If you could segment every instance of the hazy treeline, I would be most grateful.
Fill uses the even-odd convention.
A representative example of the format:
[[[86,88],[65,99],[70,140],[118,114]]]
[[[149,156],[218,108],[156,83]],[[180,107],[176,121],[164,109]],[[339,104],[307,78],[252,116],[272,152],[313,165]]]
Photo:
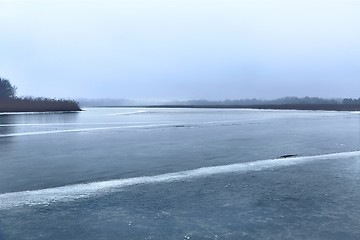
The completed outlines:
[[[57,99],[38,97],[37,98],[31,97],[16,97],[16,92],[17,88],[10,83],[7,79],[0,78],[0,112],[36,112],[59,111],[79,111],[81,110],[78,103],[73,100]]]
[[[201,100],[179,101],[134,101],[121,99],[79,100],[81,105],[81,106],[98,107],[118,107],[116,106],[125,107],[148,107],[171,108],[236,108],[269,109],[296,110],[323,110],[346,111],[360,111],[360,99],[353,99],[349,98],[343,99],[326,99],[315,97],[306,97],[302,98],[294,97],[286,97],[272,100],[251,99],[235,100],[227,100],[219,101]]]
[[[295,97],[286,97],[277,99],[272,100],[252,99],[229,100],[217,101],[201,100],[179,101],[172,101],[167,104],[174,105],[179,105],[177,104],[184,105],[272,105],[295,104],[339,104],[346,103],[341,99],[327,99],[315,97],[305,97],[301,98]]]
[[[345,104],[353,104],[353,105],[355,104],[360,105],[360,98],[356,99],[347,98],[343,99],[342,103]]]
[[[327,106],[336,105],[343,105],[347,104],[354,105],[360,105],[360,99],[353,99],[349,98],[343,99],[327,99],[315,97],[305,97],[301,98],[297,97],[286,97],[272,100],[252,99],[226,100],[218,101],[214,101],[202,99],[198,100],[176,101],[155,101],[149,100],[145,101],[120,99],[79,99],[80,105],[82,106],[105,107],[128,106],[194,106],[245,106],[280,105],[329,105]]]
[[[353,99],[349,98],[343,99],[326,99],[315,97],[305,97],[303,98],[293,97],[278,98],[280,99],[270,100],[249,99],[239,100],[210,101],[206,100],[182,101],[177,101],[167,104],[152,106],[153,107],[171,107],[176,108],[180,107],[201,108],[243,108],[264,109],[299,110],[323,110],[346,111],[360,111],[360,99]]]
[[[83,98],[76,100],[80,105],[86,107],[105,107],[128,106],[140,106],[163,105],[273,105],[296,104],[300,105],[305,104],[322,104],[326,105],[341,104],[360,104],[360,98],[356,99],[349,98],[341,99],[327,99],[315,97],[305,97],[301,98],[295,97],[286,97],[272,100],[252,99],[226,100],[218,101],[214,101],[202,99],[198,100],[176,101],[137,100],[119,99],[87,99]]]

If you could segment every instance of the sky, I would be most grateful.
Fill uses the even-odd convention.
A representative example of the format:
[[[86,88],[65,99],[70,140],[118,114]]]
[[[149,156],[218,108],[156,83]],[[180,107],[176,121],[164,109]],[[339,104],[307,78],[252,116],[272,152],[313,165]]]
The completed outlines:
[[[207,99],[214,100],[252,98],[270,99],[288,96],[307,96],[331,98],[345,97],[360,98],[360,1],[354,0],[128,0],[0,0],[0,77],[7,78],[18,87],[18,96],[38,96],[64,98],[112,98],[168,100]]]

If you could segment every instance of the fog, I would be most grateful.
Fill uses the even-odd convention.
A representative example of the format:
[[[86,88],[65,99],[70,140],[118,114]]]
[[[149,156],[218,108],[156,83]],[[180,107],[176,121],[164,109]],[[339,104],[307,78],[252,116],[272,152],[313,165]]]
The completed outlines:
[[[359,22],[360,2],[348,0],[241,0],[173,0],[120,0],[90,1],[72,0],[54,1],[36,0],[0,1],[0,76],[8,79],[18,87],[18,95],[75,98],[111,98],[165,100],[208,99],[212,100],[223,99],[257,98],[268,99],[286,96],[351,97],[359,98],[360,80],[360,39]]]

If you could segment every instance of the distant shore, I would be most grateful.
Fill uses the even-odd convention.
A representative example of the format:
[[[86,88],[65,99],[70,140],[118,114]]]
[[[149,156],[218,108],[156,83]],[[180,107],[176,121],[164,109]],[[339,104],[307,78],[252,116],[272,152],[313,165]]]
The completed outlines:
[[[44,99],[29,99],[18,98],[14,99],[0,99],[0,113],[9,112],[71,112],[82,111],[77,102],[70,100],[66,100]]]
[[[258,99],[254,98],[250,99],[238,99],[216,100],[197,99],[193,100],[184,100],[150,101],[140,101],[121,99],[77,99],[82,107],[122,107],[157,108],[196,108],[241,109],[290,110],[308,110],[331,111],[360,111],[360,98],[328,98],[330,99],[315,97],[293,97],[289,96],[275,99]]]
[[[207,108],[230,109],[253,109],[274,110],[312,110],[335,111],[360,111],[360,104],[278,104],[273,104],[271,105],[162,105],[144,106],[147,108]]]

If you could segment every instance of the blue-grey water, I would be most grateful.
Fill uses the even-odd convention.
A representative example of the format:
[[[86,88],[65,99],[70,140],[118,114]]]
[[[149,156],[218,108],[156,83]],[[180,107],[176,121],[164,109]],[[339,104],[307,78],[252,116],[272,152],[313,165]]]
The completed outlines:
[[[360,144],[360,114],[353,112],[232,110],[206,109],[170,109],[90,108],[80,113],[13,114],[0,115],[0,240],[45,239],[59,240],[66,239],[227,239],[360,239]],[[297,157],[279,159],[280,155],[297,154]]]

